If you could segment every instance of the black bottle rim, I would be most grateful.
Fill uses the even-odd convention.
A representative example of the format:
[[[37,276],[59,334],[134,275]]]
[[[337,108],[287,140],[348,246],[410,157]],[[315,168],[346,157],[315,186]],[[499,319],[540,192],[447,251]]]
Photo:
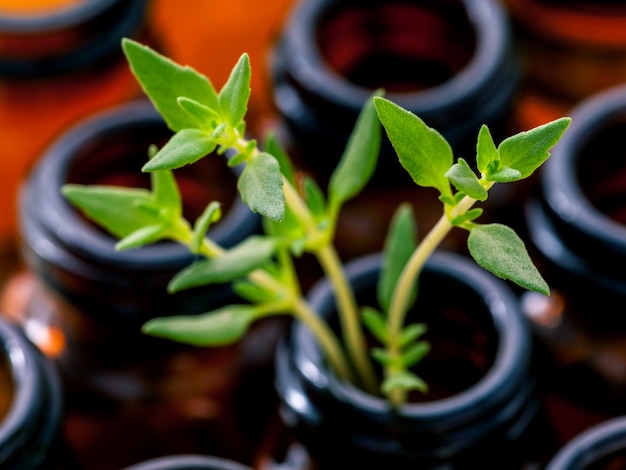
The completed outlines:
[[[7,359],[14,386],[14,394],[12,403],[4,419],[0,421],[0,465],[6,465],[10,468],[37,468],[49,455],[57,441],[61,426],[63,403],[63,392],[58,371],[52,363],[46,359],[22,333],[20,329],[5,319],[0,319],[0,353]]]
[[[219,457],[199,455],[176,455],[157,458],[136,464],[126,468],[125,470],[251,470],[250,468],[241,464]]]
[[[501,106],[503,97],[508,99],[517,85],[518,66],[514,65],[510,24],[502,5],[491,0],[470,1],[462,0],[469,18],[476,31],[476,50],[469,62],[460,72],[440,85],[416,92],[398,93],[387,93],[386,97],[423,118],[432,126],[437,128],[444,127],[445,123],[436,122],[437,117],[446,121],[452,120],[461,127],[463,121],[476,112],[492,114]],[[356,113],[373,91],[350,82],[330,69],[322,58],[316,39],[316,24],[326,11],[339,2],[335,0],[320,0],[299,3],[287,24],[282,41],[281,61],[294,64],[293,69],[298,71],[296,79],[308,92],[319,95],[327,102],[342,103]],[[286,70],[290,65],[279,65]]]
[[[546,466],[546,470],[583,470],[592,464],[614,452],[621,451],[626,451],[626,417],[621,416],[600,423],[593,426],[572,439],[554,456]]]
[[[581,149],[608,123],[619,116],[624,116],[626,107],[626,86],[618,86],[596,94],[581,103],[571,111],[572,122],[569,128],[554,148],[551,156],[541,170],[541,187],[542,195],[552,219],[559,226],[558,230],[578,240],[577,245],[588,244],[603,251],[603,257],[614,263],[616,255],[626,259],[626,226],[617,222],[593,206],[582,190],[577,173],[577,163],[581,154]]]
[[[434,431],[437,435],[437,444],[413,443],[413,458],[440,458],[444,454],[451,456],[466,449],[494,431],[494,427],[507,428],[506,423],[525,421],[537,411],[532,397],[535,383],[530,372],[531,341],[528,326],[523,318],[518,302],[511,290],[501,281],[461,256],[449,253],[437,253],[429,260],[425,269],[438,274],[450,275],[464,283],[473,285],[489,312],[499,337],[496,355],[493,365],[485,376],[471,387],[450,397],[428,402],[403,404],[399,409],[394,409],[389,402],[338,380],[329,370],[321,351],[306,326],[296,321],[291,332],[291,359],[284,349],[277,354],[277,387],[284,400],[307,420],[316,421],[314,410],[323,400],[314,405],[299,403],[298,393],[293,393],[288,361],[297,372],[303,398],[311,389],[315,395],[335,397],[350,418],[342,417],[344,422],[368,416],[368,420],[390,429],[399,426],[423,436]],[[369,278],[368,286],[377,275],[381,260],[379,253],[354,260],[347,265],[347,275],[351,282],[362,282]],[[329,282],[321,282],[312,288],[309,295],[310,303],[316,311],[326,317],[334,308]],[[395,446],[384,438],[371,446],[381,446],[376,451],[385,452],[384,445]]]
[[[0,77],[19,78],[33,78],[60,74],[97,65],[117,54],[121,55],[121,40],[125,37],[134,37],[143,25],[148,5],[148,0],[100,0],[83,2],[76,6],[45,15],[0,15],[0,34],[18,35],[53,35],[65,29],[75,30],[78,37],[76,46],[70,50],[51,57],[38,57],[36,53],[30,56],[20,57],[3,57],[0,53]]]

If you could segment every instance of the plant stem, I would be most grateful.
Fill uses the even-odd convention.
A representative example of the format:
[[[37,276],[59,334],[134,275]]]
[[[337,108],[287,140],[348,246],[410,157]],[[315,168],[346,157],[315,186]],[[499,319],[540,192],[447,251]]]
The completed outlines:
[[[400,334],[404,324],[408,306],[409,295],[425,263],[453,227],[450,220],[459,215],[463,214],[469,210],[477,200],[466,196],[452,210],[450,214],[444,214],[428,233],[415,250],[404,268],[400,276],[392,297],[388,317],[388,332],[389,336],[388,351],[390,357],[395,358],[400,357]],[[390,394],[389,399],[394,405],[398,405],[405,401],[406,391],[396,389]],[[391,366],[386,369],[387,377],[396,370]]]
[[[299,320],[301,320],[309,329],[322,349],[326,358],[330,363],[334,371],[340,379],[353,383],[355,379],[347,362],[344,355],[339,342],[334,334],[327,324],[321,318],[302,298],[298,298],[294,305],[294,312]]]

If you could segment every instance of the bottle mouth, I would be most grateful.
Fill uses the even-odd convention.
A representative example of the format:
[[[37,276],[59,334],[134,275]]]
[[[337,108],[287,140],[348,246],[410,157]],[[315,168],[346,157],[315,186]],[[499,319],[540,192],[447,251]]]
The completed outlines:
[[[0,40],[2,44],[2,50],[0,54],[0,76],[11,78],[32,78],[60,74],[97,66],[116,54],[121,57],[121,38],[126,37],[135,37],[143,25],[148,0],[78,0],[73,2],[66,1],[64,6],[58,6],[43,10],[3,9],[0,0]]]
[[[0,353],[10,375],[9,385],[12,389],[11,401],[5,414],[0,419],[0,462],[8,465],[12,468],[34,468],[41,463],[37,460],[44,458],[47,449],[51,447],[60,429],[61,420],[62,396],[60,381],[57,370],[41,356],[38,350],[27,340],[16,326],[0,318]]]

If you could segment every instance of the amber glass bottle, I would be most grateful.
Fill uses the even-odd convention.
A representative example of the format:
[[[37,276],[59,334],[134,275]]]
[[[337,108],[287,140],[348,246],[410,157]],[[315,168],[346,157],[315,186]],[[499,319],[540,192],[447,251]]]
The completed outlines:
[[[65,428],[68,443],[83,466],[92,470],[118,468],[159,455],[181,453],[206,453],[245,461],[256,434],[264,427],[264,415],[272,412],[274,396],[271,375],[274,342],[280,330],[279,323],[263,322],[238,345],[220,348],[194,348],[146,336],[138,330],[143,322],[154,316],[203,313],[222,305],[234,295],[227,286],[193,289],[171,296],[165,288],[174,274],[194,261],[186,246],[165,242],[119,253],[114,248],[115,240],[86,220],[67,203],[58,190],[64,183],[103,184],[144,187],[148,175],[140,172],[150,144],[162,145],[171,134],[149,103],[143,101],[116,108],[93,117],[64,134],[46,151],[22,188],[20,200],[20,228],[23,257],[28,269],[9,281],[2,303],[6,311],[20,321],[34,342],[60,365],[67,386],[68,412]],[[187,218],[193,222],[210,200],[222,201],[224,217],[210,231],[212,239],[228,248],[259,229],[259,220],[236,196],[234,170],[228,167],[224,159],[215,156],[177,173]]]
[[[30,1],[0,0],[0,139],[3,143],[0,153],[0,244],[10,251],[16,231],[16,194],[18,186],[32,164],[50,141],[74,122],[99,109],[135,97],[139,90],[125,63],[120,46],[121,37],[138,37],[145,33],[147,0],[44,0]]]
[[[0,468],[8,470],[59,470],[74,469],[65,451],[61,434],[61,427],[63,416],[63,392],[58,371],[54,364],[39,351],[24,335],[19,326],[4,318],[0,318]]]

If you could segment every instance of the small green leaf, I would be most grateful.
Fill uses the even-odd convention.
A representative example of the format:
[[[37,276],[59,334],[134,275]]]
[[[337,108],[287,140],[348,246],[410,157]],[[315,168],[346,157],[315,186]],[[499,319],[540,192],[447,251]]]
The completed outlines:
[[[168,210],[171,221],[178,220],[182,215],[182,198],[175,178],[172,172],[168,170],[159,170],[151,173],[151,178],[152,190],[155,206],[159,208]]]
[[[194,224],[193,237],[190,244],[190,250],[194,253],[199,253],[201,249],[204,237],[205,237],[212,223],[218,221],[221,217],[221,207],[219,203],[215,201],[209,203],[201,215]]]
[[[310,177],[306,176],[303,181],[305,196],[307,205],[311,212],[315,220],[320,221],[325,215],[325,202],[323,193],[315,181]]]
[[[410,347],[402,353],[402,358],[404,366],[408,368],[416,364],[420,361],[429,353],[430,349],[430,344],[424,341],[420,341]]]
[[[274,301],[276,297],[275,293],[270,291],[269,290],[254,283],[244,280],[233,282],[232,286],[235,293],[240,297],[252,303],[260,303]]]
[[[293,185],[296,184],[295,176],[296,172],[292,162],[288,154],[273,133],[270,133],[266,138],[264,145],[264,147],[267,152],[275,157],[279,164],[280,170],[285,179]]]
[[[427,325],[422,323],[415,323],[409,325],[402,330],[399,344],[402,348],[413,342],[424,334],[427,330]]]
[[[523,242],[512,228],[500,224],[489,224],[485,225],[475,225],[471,230],[468,239],[468,247],[471,255],[478,264],[502,279],[510,280],[526,289],[536,291],[545,295],[549,295],[549,288],[530,258]]]
[[[148,225],[137,230],[128,235],[116,243],[115,248],[117,250],[124,250],[136,248],[154,243],[160,240],[166,232],[164,225]]]
[[[401,273],[417,245],[417,230],[411,206],[407,203],[404,203],[399,206],[394,215],[391,222],[389,232],[385,241],[383,262],[380,273],[377,288],[377,296],[379,304],[384,311],[388,311],[390,306],[392,296]],[[415,287],[411,295],[414,299],[417,287]],[[414,300],[410,300],[410,304]]]
[[[253,307],[246,305],[231,305],[200,315],[158,317],[150,320],[142,326],[142,333],[200,347],[213,346],[223,346],[235,343],[243,337],[251,324],[255,319],[256,313]]]
[[[219,103],[222,110],[223,116],[230,126],[234,128],[238,126],[245,116],[251,91],[250,85],[251,75],[249,56],[245,53],[240,56],[227,81],[220,91],[218,97]]]
[[[457,163],[453,165],[445,174],[445,175],[455,187],[459,191],[475,199],[482,201],[486,200],[488,196],[488,192],[480,183],[476,175],[464,159],[459,158]]]
[[[179,131],[185,128],[193,128],[197,126],[196,121],[184,110],[179,106],[177,99],[182,96],[196,101],[214,110],[219,110],[218,97],[214,87],[208,79],[190,67],[184,67],[179,65],[148,47],[125,37],[122,41],[122,46],[132,71],[146,94],[172,130]]]
[[[382,365],[384,366],[388,366],[390,365],[392,361],[388,353],[385,349],[381,348],[371,348],[370,353],[374,359]]]
[[[383,344],[387,344],[388,339],[386,319],[380,312],[373,308],[369,307],[362,307],[362,315],[363,323],[374,337]]]
[[[527,131],[517,134],[506,139],[499,145],[498,150],[500,157],[501,166],[512,168],[520,172],[521,178],[525,178],[531,175],[550,156],[549,151],[559,140],[570,124],[572,118],[561,118]]]
[[[340,161],[330,177],[328,189],[329,203],[332,211],[336,213],[341,205],[359,193],[367,184],[375,170],[377,163],[381,139],[380,121],[377,117],[372,99],[368,99],[361,110]]]
[[[453,226],[461,226],[468,222],[472,221],[479,217],[483,212],[483,210],[479,208],[469,209],[468,211],[453,218],[450,222]]]
[[[247,164],[239,178],[237,186],[243,202],[249,206],[252,211],[260,214],[273,220],[280,221],[284,218],[285,208],[285,200],[282,188],[282,178],[277,160],[272,156],[266,153],[261,153]]]
[[[384,380],[381,389],[383,393],[387,395],[394,390],[416,390],[424,393],[428,393],[428,385],[420,378],[415,374],[408,371],[402,371],[392,375]]]
[[[116,237],[122,238],[146,226],[161,224],[157,214],[151,214],[139,207],[141,202],[148,205],[152,202],[151,192],[143,189],[95,185],[88,186],[72,184],[62,186],[62,193],[73,205],[79,209],[89,218],[97,223]]]
[[[220,118],[216,111],[194,100],[184,97],[179,97],[177,101],[179,105],[196,123],[198,128],[205,131],[215,129]]]
[[[521,173],[517,170],[507,167],[503,167],[498,170],[489,174],[486,179],[489,181],[492,181],[504,183],[517,181],[523,178],[522,177]]]
[[[178,273],[170,282],[168,286],[168,292],[174,292],[193,287],[215,283],[225,283],[244,276],[256,269],[261,267],[271,259],[275,249],[275,240],[266,237],[252,236],[239,244],[217,257],[196,262]]]
[[[419,117],[390,101],[380,97],[375,97],[374,102],[380,119],[403,167],[405,168],[417,184],[424,187],[435,187],[443,196],[451,196],[451,189],[445,174],[453,163],[453,152],[445,138],[434,129],[427,126]]]
[[[141,171],[148,172],[159,170],[169,170],[176,169],[195,162],[201,158],[209,154],[216,149],[216,141],[204,132],[196,129],[183,129],[175,134],[160,150],[157,154],[144,165]]]
[[[500,157],[490,132],[486,125],[482,125],[478,136],[476,149],[477,153],[477,169],[483,174],[488,175],[492,167],[498,168]]]

